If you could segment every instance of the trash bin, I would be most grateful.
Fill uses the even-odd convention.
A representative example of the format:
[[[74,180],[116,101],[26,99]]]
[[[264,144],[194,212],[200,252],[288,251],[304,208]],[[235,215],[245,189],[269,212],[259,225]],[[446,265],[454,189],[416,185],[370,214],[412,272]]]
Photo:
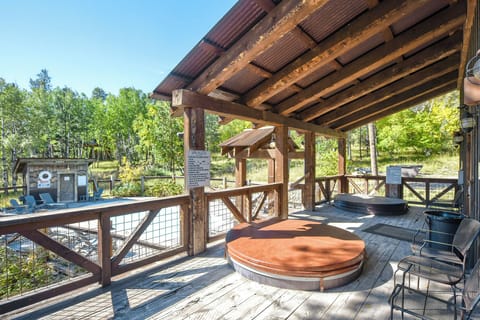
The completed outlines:
[[[454,235],[458,227],[464,216],[455,212],[448,211],[434,210],[427,210],[423,212],[426,216],[426,221],[428,226],[427,235],[427,240],[433,241],[430,245],[431,247],[440,249],[449,250],[452,248],[448,245],[452,245]]]

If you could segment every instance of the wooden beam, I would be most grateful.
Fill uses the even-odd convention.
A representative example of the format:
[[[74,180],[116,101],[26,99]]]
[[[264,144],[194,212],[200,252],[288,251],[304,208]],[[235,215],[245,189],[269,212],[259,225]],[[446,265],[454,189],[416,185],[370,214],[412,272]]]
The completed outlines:
[[[111,221],[108,215],[102,214],[99,219],[97,227],[98,233],[98,260],[101,266],[101,277],[100,282],[103,287],[107,286],[111,284],[112,269],[111,260],[112,248],[111,225]]]
[[[247,169],[246,164],[246,159],[237,157],[236,159],[235,157],[235,186],[238,187],[242,187],[246,185],[246,173]]]
[[[312,13],[327,3],[327,0],[313,0],[307,1],[285,1],[280,3],[268,13],[266,17],[255,26],[244,36],[230,48],[191,83],[187,87],[192,90],[207,94],[220,86],[227,80],[253,60],[260,54],[269,48],[279,39],[294,28],[307,17]]]
[[[196,255],[206,250],[207,236],[207,212],[203,187],[189,189],[188,191],[190,196],[190,207],[192,220],[190,229],[193,234],[192,241],[193,242],[189,247],[188,253],[191,255]],[[188,160],[187,156],[189,150],[205,150],[205,131],[204,110],[200,108],[189,108],[184,110],[184,133],[185,177],[185,189],[187,189],[187,183],[189,174],[187,162]]]
[[[328,95],[354,80],[363,76],[383,66],[395,61],[404,54],[424,44],[440,37],[460,27],[464,21],[465,17],[463,6],[459,4],[446,11],[442,11],[431,17],[407,32],[402,34],[349,64],[345,67],[337,72],[318,81],[298,94],[293,96],[276,106],[274,110],[280,114],[287,115],[317,100],[323,96]],[[432,25],[437,26],[432,29]]]
[[[339,184],[338,189],[342,193],[347,193],[348,191],[348,180],[345,176],[346,172],[347,152],[346,153],[347,147],[346,138],[341,138],[337,140],[337,144],[338,148],[337,147],[338,165],[338,173],[340,177],[339,180]]]
[[[311,121],[328,112],[342,105],[350,102],[385,86],[427,66],[447,57],[460,50],[461,44],[458,42],[457,37],[453,36],[439,42],[411,57],[405,60],[401,63],[388,68],[370,77],[366,80],[355,86],[339,93],[322,102],[311,107],[301,112],[299,116],[303,121]]]
[[[60,243],[41,232],[37,230],[32,230],[30,231],[24,231],[20,232],[21,235],[36,243],[46,249],[54,253],[68,261],[73,263],[78,266],[83,268],[87,271],[93,274],[99,274],[101,271],[101,267],[93,262],[64,245]]]
[[[304,135],[305,146],[304,159],[304,168],[305,186],[303,190],[303,204],[306,210],[315,210],[315,189],[316,184],[315,177],[316,157],[315,146],[316,148],[315,134],[312,132],[306,132]]]
[[[246,105],[255,107],[299,80],[314,72],[320,68],[364,41],[415,10],[419,9],[425,4],[426,0],[404,0],[402,1],[387,1],[363,14],[353,22],[340,29],[317,46],[298,58],[283,69],[248,92],[245,96],[244,101]]]
[[[275,205],[275,211],[281,219],[288,219],[288,187],[289,177],[288,154],[288,127],[282,126],[278,126],[275,131],[276,135],[276,139],[275,143],[276,147],[275,168],[275,181],[282,184],[278,193],[277,200],[274,205]]]
[[[468,0],[466,6],[467,4],[467,12],[463,30],[463,45],[461,50],[462,54],[460,63],[459,68],[459,73],[457,87],[460,88],[463,84],[463,79],[465,75],[465,70],[467,62],[469,51],[469,47],[471,43],[472,28],[474,23],[475,17],[477,10],[478,0]],[[472,50],[476,50],[480,48],[475,48]],[[475,54],[475,52],[472,53]]]
[[[261,149],[249,154],[247,150],[245,150],[235,155],[232,155],[233,158],[248,159],[274,159],[276,154],[274,149]],[[304,159],[304,153],[305,152],[301,151],[290,152],[292,151],[288,152],[288,158],[291,159]]]
[[[456,88],[456,71],[451,78],[450,82],[446,82],[442,79],[437,86],[433,86],[429,88],[416,88],[411,91],[413,92],[407,92],[383,102],[369,109],[363,110],[356,119],[349,122],[345,122],[341,127],[346,131],[349,131],[392,114],[414,106],[421,103],[434,98],[440,95],[448,93]]]
[[[268,125],[281,126],[285,126],[301,130],[314,132],[325,136],[336,137],[346,137],[345,133],[292,118],[279,115],[269,111],[256,110],[240,104],[213,98],[191,91],[183,89],[173,91],[172,102],[172,106],[184,108],[201,108],[218,115],[228,117],[234,116],[235,118]]]
[[[460,55],[456,54],[404,78],[376,91],[362,97],[350,103],[344,105],[316,119],[316,122],[325,125],[336,127],[340,120],[349,116],[356,117],[359,111],[366,109],[373,105],[377,104],[403,92],[404,92],[434,80],[448,73],[457,69],[457,65]]]
[[[243,223],[247,222],[247,220],[242,214],[242,213],[228,197],[225,196],[221,198],[222,201],[227,207],[231,212],[236,219],[241,223]],[[239,196],[239,198],[242,198],[242,196]]]

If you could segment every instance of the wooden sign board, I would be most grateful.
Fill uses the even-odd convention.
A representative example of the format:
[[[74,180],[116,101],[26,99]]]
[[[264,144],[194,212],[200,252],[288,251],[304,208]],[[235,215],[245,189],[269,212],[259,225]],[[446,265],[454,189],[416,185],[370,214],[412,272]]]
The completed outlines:
[[[210,185],[210,168],[211,160],[209,151],[199,150],[189,150],[187,157],[187,189],[208,186]]]

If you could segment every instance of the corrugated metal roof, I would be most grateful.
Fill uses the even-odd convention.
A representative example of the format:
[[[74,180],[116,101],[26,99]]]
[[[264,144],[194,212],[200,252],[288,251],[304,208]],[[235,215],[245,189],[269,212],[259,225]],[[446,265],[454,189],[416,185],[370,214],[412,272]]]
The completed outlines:
[[[458,53],[466,47],[462,45],[462,37],[455,36],[463,31],[466,16],[474,14],[467,11],[466,0],[451,1],[447,0],[312,0],[308,1],[294,0],[240,0],[234,6],[181,61],[155,89],[152,96],[158,99],[168,99],[176,89],[202,88],[200,93],[208,94],[255,109],[268,110],[279,115],[330,129],[346,131],[397,111],[420,101],[455,88],[453,77],[461,78],[466,58]],[[369,107],[383,112],[372,112],[370,117],[364,117],[365,111],[360,102],[363,96],[380,89],[378,79],[383,79],[385,89],[399,79],[392,77],[392,68],[401,68],[404,72],[412,64],[410,73],[403,75],[415,84],[418,66],[413,65],[416,57],[429,57],[431,48],[439,48],[442,56],[451,66],[436,58],[425,58],[421,69],[427,73],[431,72],[443,81],[434,88],[429,88],[420,92],[414,88],[402,93],[402,97],[413,95],[403,103],[396,102],[390,106],[383,103]],[[359,118],[342,123],[340,115],[336,110],[343,110],[343,104],[358,111]],[[447,67],[462,71],[445,78]],[[446,37],[452,40],[444,47],[438,47],[439,41],[444,41]],[[349,95],[357,86],[361,89],[354,94],[354,100]],[[327,124],[321,121],[328,116],[330,120]],[[338,116],[339,121],[331,121],[332,116]]]

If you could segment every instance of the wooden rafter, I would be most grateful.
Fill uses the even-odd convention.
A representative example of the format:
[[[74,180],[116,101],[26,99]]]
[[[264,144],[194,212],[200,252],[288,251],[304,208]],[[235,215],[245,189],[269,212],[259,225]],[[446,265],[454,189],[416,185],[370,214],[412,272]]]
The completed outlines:
[[[406,76],[415,71],[420,70],[425,67],[447,57],[452,54],[460,50],[460,44],[455,41],[454,37],[450,37],[443,40],[398,64],[386,69],[381,72],[374,75],[361,83],[334,96],[301,112],[299,118],[305,121],[311,121],[346,103],[350,102],[373,91],[383,87],[387,84],[398,80]]]
[[[210,97],[191,91],[183,89],[174,90],[172,97],[172,106],[179,108],[199,108],[207,110],[212,113],[222,116],[234,116],[239,119],[278,126],[284,126],[302,130],[311,131],[323,135],[333,137],[346,137],[345,133],[295,119],[286,117],[267,111],[256,110],[240,104],[221,100]]]
[[[270,47],[277,40],[293,29],[312,12],[323,6],[328,0],[314,0],[310,1],[285,1],[276,6],[269,14],[246,35],[238,41],[189,85],[188,88],[204,94],[207,94],[220,86],[227,80],[253,60],[258,55]]]
[[[273,149],[264,149],[262,150],[258,150],[254,152],[249,154],[247,150],[243,150],[243,151],[234,155],[232,155],[232,157],[245,159],[275,159],[276,155],[275,150]],[[304,155],[303,151],[298,151],[294,152],[289,152],[288,154],[288,158],[291,159],[303,159]]]
[[[470,44],[470,40],[472,32],[472,27],[474,22],[475,14],[477,11],[477,0],[467,0],[467,14],[464,26],[463,43],[461,60],[459,66],[459,70],[460,70],[458,78],[457,86],[460,88],[463,84],[463,80],[468,57],[468,48]]]
[[[344,118],[351,116],[355,117],[354,114],[366,109],[373,105],[378,104],[392,97],[424,84],[432,81],[452,71],[456,70],[456,63],[458,62],[459,54],[456,54],[445,59],[437,63],[427,67],[394,83],[389,86],[379,89],[352,102],[344,105],[316,119],[318,124],[326,124],[331,125],[334,127]]]
[[[457,76],[457,72],[454,72],[443,77],[445,79],[438,79],[436,88],[433,84],[418,87],[394,97],[391,98],[377,105],[371,107],[360,112],[353,117],[345,120],[338,127],[347,131],[352,130],[366,124],[377,120],[400,111],[416,105],[425,101],[446,93],[456,88],[455,80]],[[450,78],[450,82],[444,82],[449,80]]]
[[[464,21],[465,17],[463,7],[459,4],[447,11],[443,11],[431,17],[411,30],[384,44],[335,73],[315,83],[298,94],[286,100],[275,107],[275,111],[285,115],[289,114],[317,100],[321,97],[329,94],[371,71],[395,61],[404,54],[419,46],[445,35],[450,32],[460,27]],[[437,25],[437,28],[431,28],[432,25]]]
[[[352,47],[371,37],[409,13],[420,8],[423,4],[423,1],[413,0],[405,0],[400,2],[394,1],[383,2],[382,4],[367,12],[350,24],[341,29],[314,48],[298,58],[279,72],[253,89],[245,95],[244,100],[245,104],[249,106],[255,106],[260,104],[289,86],[313,72],[322,66],[327,64],[337,57],[346,52]]]

